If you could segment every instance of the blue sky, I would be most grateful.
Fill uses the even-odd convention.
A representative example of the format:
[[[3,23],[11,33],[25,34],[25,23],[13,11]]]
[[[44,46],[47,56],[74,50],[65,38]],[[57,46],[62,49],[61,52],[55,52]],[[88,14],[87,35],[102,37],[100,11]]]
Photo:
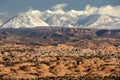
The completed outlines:
[[[27,11],[29,8],[37,9],[38,10],[43,11],[49,9],[51,9],[51,7],[57,4],[63,3],[67,3],[68,5],[63,9],[65,10],[69,10],[73,9],[77,10],[81,10],[85,8],[85,6],[89,4],[93,6],[97,6],[98,7],[107,5],[118,6],[120,5],[120,0],[0,0],[0,12],[14,13]]]

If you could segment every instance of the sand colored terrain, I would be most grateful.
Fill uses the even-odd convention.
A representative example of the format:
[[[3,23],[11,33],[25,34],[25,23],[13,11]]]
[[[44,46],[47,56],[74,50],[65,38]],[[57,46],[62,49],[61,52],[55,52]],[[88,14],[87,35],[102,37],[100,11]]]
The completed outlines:
[[[49,77],[68,76],[72,76],[76,77],[83,76],[97,77],[98,76],[102,77],[109,76],[120,77],[120,50],[119,46],[116,47],[106,43],[102,44],[100,44],[93,49],[91,48],[84,48],[72,46],[70,46],[63,44],[59,44],[55,46],[41,46],[35,45],[37,46],[32,46],[17,44],[8,44],[1,46],[0,47],[0,77],[4,79],[7,78],[22,78],[26,79],[29,78],[46,77],[51,76]],[[90,45],[95,46],[94,44],[90,44]]]
[[[81,80],[81,76],[84,80],[89,80],[91,76],[93,79],[90,80],[100,80],[98,79],[94,79],[95,76],[96,78],[100,77],[102,78],[111,77],[116,79],[106,79],[109,80],[120,80],[120,30],[103,30],[89,29],[69,28],[59,28],[39,27],[41,28],[23,29],[25,28],[15,29],[1,29],[0,32],[0,79],[15,78],[16,79],[28,79],[43,78],[45,78],[41,80]],[[52,77],[56,79],[51,79],[48,77]],[[84,78],[89,78],[87,79]]]

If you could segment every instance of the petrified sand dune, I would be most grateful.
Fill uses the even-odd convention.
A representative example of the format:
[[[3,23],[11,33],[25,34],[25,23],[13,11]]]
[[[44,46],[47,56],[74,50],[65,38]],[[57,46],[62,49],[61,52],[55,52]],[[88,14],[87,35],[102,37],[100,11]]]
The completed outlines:
[[[119,52],[115,46],[111,46],[108,44],[101,44],[98,46],[98,50],[100,51],[95,51],[97,50],[96,47],[94,51],[94,49],[87,48],[89,49],[82,49],[78,47],[70,46],[64,44],[60,44],[56,46],[32,46],[13,44],[7,44],[7,47],[6,45],[2,46],[0,52],[1,52],[0,59],[1,59],[0,64],[0,76],[3,78],[9,78],[7,77],[16,78],[26,78],[24,79],[30,78],[45,77],[49,76],[53,77],[62,76],[76,76],[74,77],[81,76],[98,76],[103,77],[112,75],[112,76],[116,77],[120,76],[120,67],[119,69],[120,59],[119,60],[120,55]],[[65,55],[60,55],[62,54],[67,54]],[[111,54],[112,52],[114,54]],[[109,53],[110,51],[111,53]],[[109,46],[111,47],[108,47]]]
[[[25,78],[23,79],[39,78],[37,77],[48,79],[50,77],[58,78],[63,77],[69,77],[67,78],[76,77],[74,78],[83,77],[103,77],[101,78],[110,77],[115,78],[115,79],[120,77],[120,41],[119,30],[110,30],[110,34],[109,32],[108,34],[109,30],[95,30],[71,28],[40,28],[42,29],[36,28],[38,29],[14,29],[16,30],[10,29],[0,30],[0,79],[13,78],[19,79]]]

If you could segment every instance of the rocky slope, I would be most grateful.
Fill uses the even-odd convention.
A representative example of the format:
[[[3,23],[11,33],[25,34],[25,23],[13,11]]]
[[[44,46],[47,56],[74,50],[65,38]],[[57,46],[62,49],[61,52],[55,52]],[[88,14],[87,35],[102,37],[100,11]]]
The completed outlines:
[[[103,78],[108,77],[108,79],[111,78],[116,78],[116,79],[120,77],[120,51],[115,51],[113,50],[114,48],[113,46],[109,47],[112,49],[112,51],[109,52],[109,50],[106,53],[106,49],[109,49],[108,46],[105,45],[107,44],[99,45],[100,48],[98,48],[94,50],[88,48],[84,49],[79,48],[81,47],[68,46],[63,44],[59,44],[56,46],[33,46],[21,45],[11,44],[7,44],[3,46],[0,46],[0,78],[3,79],[11,78],[22,79],[32,79],[40,77],[40,78],[43,77],[46,79],[49,77],[59,78],[60,77],[70,77],[72,76],[77,78],[78,77],[87,77],[95,79],[95,77],[99,77]],[[100,47],[102,46],[106,46],[107,47],[102,48]],[[85,78],[80,78],[83,79]]]
[[[14,78],[19,79],[17,78],[22,79],[22,78],[27,79],[44,78],[45,80],[51,77],[56,79],[62,77],[74,79],[73,78],[81,79],[82,77],[83,79],[88,77],[88,80],[91,76],[91,78],[95,79],[96,77],[102,79],[107,77],[108,79],[109,80],[112,78],[114,80],[118,79],[119,80],[120,74],[120,30],[103,30],[89,29],[69,28],[60,28],[40,27],[42,28],[24,29],[25,28],[17,29],[0,29],[0,79]]]
[[[71,28],[56,28],[44,27],[40,27],[42,28],[26,29],[1,29],[0,32],[1,37],[0,35],[1,44],[8,43],[16,43],[20,44],[37,45],[51,45],[64,44],[76,46],[80,46],[84,48],[88,46],[88,44],[98,45],[102,43],[109,43],[111,45],[116,45],[116,46],[120,45],[120,30],[103,30],[87,29]],[[91,47],[92,49],[92,46]]]

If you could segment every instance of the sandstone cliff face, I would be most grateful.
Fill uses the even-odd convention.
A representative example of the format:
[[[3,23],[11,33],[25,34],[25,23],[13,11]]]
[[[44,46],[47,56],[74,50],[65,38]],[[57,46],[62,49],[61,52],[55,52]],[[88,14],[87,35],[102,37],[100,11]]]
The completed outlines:
[[[115,44],[116,45],[120,45],[120,35],[119,37],[120,30],[97,30],[87,29],[71,28],[54,28],[40,27],[42,28],[26,29],[1,29],[0,32],[0,44],[11,43],[25,44],[30,45],[48,45],[46,46],[52,45],[63,44],[67,44],[73,46],[78,46],[82,47],[83,46],[87,47],[88,44],[89,46],[89,43],[98,44],[105,42],[110,44],[111,45]]]
[[[116,53],[117,51],[116,47],[111,45],[107,43],[101,43],[98,48],[106,52],[107,53]]]
[[[56,49],[63,50],[71,50],[75,48],[72,46],[68,46],[64,44],[58,44],[56,47]]]

